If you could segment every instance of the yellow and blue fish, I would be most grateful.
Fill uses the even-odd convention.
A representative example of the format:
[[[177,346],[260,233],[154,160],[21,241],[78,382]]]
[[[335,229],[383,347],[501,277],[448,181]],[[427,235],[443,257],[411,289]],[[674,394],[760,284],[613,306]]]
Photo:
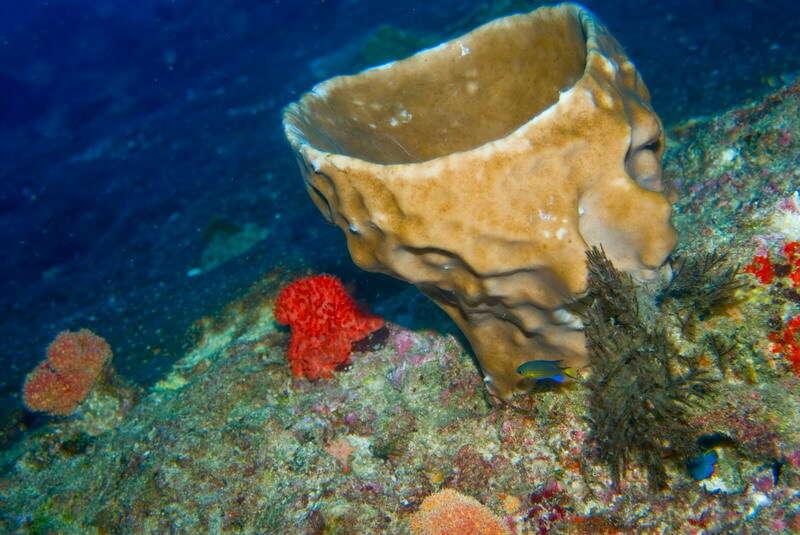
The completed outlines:
[[[694,480],[698,481],[710,478],[714,473],[716,464],[719,459],[719,457],[716,451],[712,449],[698,456],[691,458],[687,461],[687,469],[690,475]]]
[[[538,380],[543,380],[547,379],[562,383],[566,377],[577,378],[576,370],[574,368],[562,366],[562,360],[534,360],[526,362],[519,366],[516,370],[520,375]]]
[[[691,477],[697,481],[703,480],[711,477],[714,473],[716,465],[719,459],[718,449],[723,448],[730,448],[736,446],[735,440],[722,433],[714,433],[699,437],[698,441],[698,446],[703,450],[703,454],[688,459],[687,464],[687,469]],[[780,465],[773,464],[773,478],[776,482],[780,474]]]

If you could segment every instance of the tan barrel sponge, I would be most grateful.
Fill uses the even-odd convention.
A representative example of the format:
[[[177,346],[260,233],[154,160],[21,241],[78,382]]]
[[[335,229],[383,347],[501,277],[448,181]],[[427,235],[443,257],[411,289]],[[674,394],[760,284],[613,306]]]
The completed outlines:
[[[495,20],[463,36],[399,61],[319,84],[284,111],[284,131],[298,158],[306,186],[319,211],[344,231],[353,260],[364,269],[386,273],[415,284],[449,314],[468,338],[483,369],[488,389],[503,399],[530,389],[530,380],[515,373],[519,364],[536,359],[559,360],[577,367],[587,364],[581,325],[565,308],[586,290],[585,250],[600,245],[616,266],[642,278],[650,277],[673,249],[676,237],[669,220],[671,207],[661,192],[661,159],[665,142],[660,121],[649,105],[649,91],[617,42],[589,11],[575,4],[565,3]]]

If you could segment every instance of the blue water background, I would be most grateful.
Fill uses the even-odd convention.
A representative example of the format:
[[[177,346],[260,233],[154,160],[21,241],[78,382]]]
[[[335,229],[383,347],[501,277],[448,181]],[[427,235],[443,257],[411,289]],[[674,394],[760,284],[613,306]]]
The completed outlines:
[[[47,344],[59,330],[87,327],[106,337],[115,349],[115,365],[122,374],[147,385],[158,378],[192,341],[186,330],[195,319],[217,311],[274,266],[302,267],[335,273],[354,285],[359,298],[394,321],[409,324],[435,320],[436,311],[405,284],[359,271],[350,261],[340,231],[327,225],[308,200],[280,127],[280,109],[324,77],[359,70],[358,54],[378,26],[387,24],[421,37],[445,39],[487,19],[489,3],[456,1],[357,1],[140,0],[136,2],[54,0],[47,2],[0,2],[0,241],[3,245],[0,279],[0,420],[21,414],[19,392],[24,376],[42,357]],[[655,108],[668,124],[698,115],[710,115],[768,93],[800,72],[800,4],[795,0],[768,1],[722,0],[662,1],[598,0],[585,3],[607,24],[639,68],[652,93]],[[248,252],[210,272],[189,277],[208,242],[209,227],[252,223],[265,227],[270,234]]]

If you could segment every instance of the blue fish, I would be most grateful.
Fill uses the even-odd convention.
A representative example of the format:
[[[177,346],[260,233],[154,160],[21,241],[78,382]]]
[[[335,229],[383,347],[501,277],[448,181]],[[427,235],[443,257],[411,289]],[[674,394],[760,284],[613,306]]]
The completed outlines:
[[[715,450],[710,450],[702,455],[691,458],[687,461],[687,468],[690,475],[695,481],[699,481],[709,478],[714,472],[715,466],[718,460],[718,455]]]
[[[574,368],[561,366],[562,360],[535,360],[526,362],[518,367],[516,370],[520,375],[538,380],[543,380],[547,379],[559,382],[563,382],[565,377],[576,378],[576,372]]]

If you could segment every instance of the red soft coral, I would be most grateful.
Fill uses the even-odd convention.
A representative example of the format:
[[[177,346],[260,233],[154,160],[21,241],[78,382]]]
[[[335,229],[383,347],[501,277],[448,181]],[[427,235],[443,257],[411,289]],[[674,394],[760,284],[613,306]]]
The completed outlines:
[[[762,284],[771,284],[775,276],[775,270],[773,265],[768,256],[764,255],[756,255],[750,265],[749,265],[744,268],[744,272],[752,274],[757,277]]]
[[[800,331],[800,316],[796,316],[788,321],[783,330],[779,333],[773,333],[769,335],[769,339],[773,342],[772,352],[783,354],[786,359],[790,361],[794,373],[800,376],[800,344],[798,341],[798,331]]]
[[[86,329],[76,332],[62,331],[47,348],[47,359],[39,364],[27,377],[23,389],[23,401],[30,410],[45,412],[52,415],[68,415],[86,398],[100,375],[105,365],[112,357],[111,348],[103,338]]]
[[[320,275],[297,280],[286,287],[279,293],[275,306],[275,318],[279,323],[291,326],[291,339],[287,355],[293,375],[316,379],[320,377],[330,378],[336,367],[348,361],[352,348],[352,343],[363,338],[384,325],[383,319],[363,313],[345,290],[340,280],[330,275]]]
[[[782,250],[783,254],[788,261],[788,265],[780,265],[781,272],[787,275],[792,282],[792,286],[796,288],[800,287],[800,242],[794,241],[786,243]],[[771,284],[776,276],[776,268],[770,260],[768,253],[756,255],[750,264],[744,268],[744,272],[752,274],[757,277],[762,284]]]
[[[800,242],[793,241],[786,244],[783,249],[784,254],[788,261],[790,270],[789,277],[792,282],[793,287],[797,288],[800,284]]]

